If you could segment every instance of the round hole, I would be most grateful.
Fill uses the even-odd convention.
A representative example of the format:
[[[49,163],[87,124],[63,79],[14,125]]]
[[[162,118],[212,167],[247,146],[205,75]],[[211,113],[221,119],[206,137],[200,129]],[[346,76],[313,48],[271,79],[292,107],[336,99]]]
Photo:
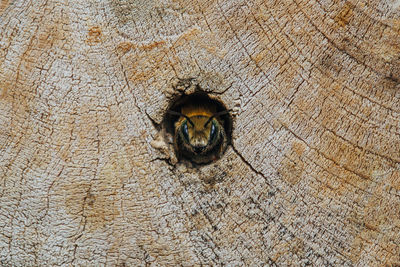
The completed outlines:
[[[186,159],[198,164],[207,164],[217,160],[222,156],[231,140],[232,122],[231,116],[225,106],[219,101],[211,97],[204,92],[199,91],[188,95],[185,94],[174,100],[166,114],[164,119],[166,130],[173,136],[175,152],[179,160]]]

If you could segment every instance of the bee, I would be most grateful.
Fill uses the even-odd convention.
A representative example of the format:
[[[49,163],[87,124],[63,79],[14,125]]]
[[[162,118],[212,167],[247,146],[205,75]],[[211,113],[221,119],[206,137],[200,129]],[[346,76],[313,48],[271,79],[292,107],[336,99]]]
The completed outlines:
[[[187,158],[196,163],[201,164],[209,163],[218,159],[226,149],[228,142],[228,137],[224,127],[224,120],[220,117],[230,112],[226,110],[217,112],[217,106],[212,103],[188,103],[180,107],[180,112],[171,110],[167,111],[172,115],[179,116],[179,118],[174,125],[174,147],[179,157],[182,156]]]

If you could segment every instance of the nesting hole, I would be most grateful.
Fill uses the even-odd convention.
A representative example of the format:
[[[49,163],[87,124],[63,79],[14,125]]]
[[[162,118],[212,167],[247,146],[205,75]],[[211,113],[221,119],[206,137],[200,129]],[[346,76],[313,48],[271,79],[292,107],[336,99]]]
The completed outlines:
[[[232,127],[232,118],[225,105],[220,101],[216,99],[211,97],[206,93],[202,91],[198,91],[191,94],[184,94],[172,99],[170,106],[168,110],[173,112],[182,113],[182,106],[194,106],[211,107],[215,107],[216,113],[223,112],[227,112],[219,116],[218,117],[225,131],[227,142],[229,146],[231,141]],[[175,138],[175,126],[176,122],[180,119],[180,115],[176,115],[166,112],[163,123],[166,130],[171,136]],[[181,159],[186,159],[192,161],[192,159],[185,156],[177,158]],[[217,157],[220,158],[224,152],[224,151]],[[175,153],[179,154],[175,147]]]

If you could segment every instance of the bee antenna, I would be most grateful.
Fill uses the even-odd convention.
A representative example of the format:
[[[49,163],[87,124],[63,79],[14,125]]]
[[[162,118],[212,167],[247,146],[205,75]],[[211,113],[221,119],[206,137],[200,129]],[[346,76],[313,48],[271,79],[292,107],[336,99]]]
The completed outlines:
[[[187,120],[192,126],[193,128],[194,126],[194,124],[189,117],[179,112],[173,111],[174,110],[169,110],[166,112],[172,115],[181,116],[187,119]]]
[[[223,110],[225,111],[218,112],[214,114],[208,119],[204,125],[205,128],[208,124],[209,123],[211,122],[213,118],[229,113],[232,110]]]

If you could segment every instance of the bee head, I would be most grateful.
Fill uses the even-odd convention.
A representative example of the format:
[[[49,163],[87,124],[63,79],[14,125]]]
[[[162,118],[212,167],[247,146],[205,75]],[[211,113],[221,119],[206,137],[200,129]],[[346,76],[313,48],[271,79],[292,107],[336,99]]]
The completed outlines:
[[[192,151],[196,154],[204,153],[214,147],[218,140],[220,133],[221,129],[221,125],[215,117],[197,116],[188,117],[184,116],[182,120],[177,129],[183,143]]]
[[[220,151],[225,149],[227,141],[225,131],[221,123],[218,118],[218,116],[228,113],[228,111],[217,112],[211,115],[196,115],[190,116],[174,111],[168,111],[170,114],[180,116],[179,120],[175,124],[175,147],[178,151],[187,156],[197,163],[209,162],[211,157],[220,153]]]
[[[174,148],[178,159],[183,158],[188,159],[194,163],[201,164],[206,164],[219,159],[226,149],[230,139],[232,121],[229,112],[221,102],[211,98],[206,94],[202,92],[197,92],[190,95],[184,95],[173,104],[167,112],[166,120],[167,131],[173,134],[174,142]]]

